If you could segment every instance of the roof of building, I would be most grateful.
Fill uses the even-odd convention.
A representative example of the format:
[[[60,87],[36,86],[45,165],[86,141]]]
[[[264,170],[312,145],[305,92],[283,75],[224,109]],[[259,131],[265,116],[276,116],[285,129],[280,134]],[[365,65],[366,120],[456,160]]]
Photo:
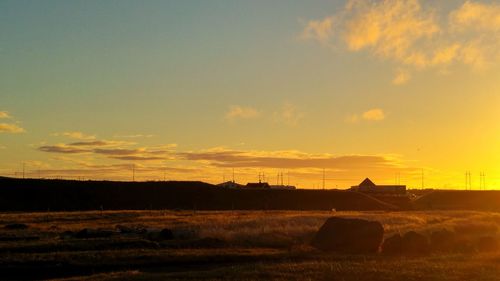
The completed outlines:
[[[368,178],[366,178],[366,179],[362,181],[359,185],[359,186],[368,187],[375,187],[376,185]]]

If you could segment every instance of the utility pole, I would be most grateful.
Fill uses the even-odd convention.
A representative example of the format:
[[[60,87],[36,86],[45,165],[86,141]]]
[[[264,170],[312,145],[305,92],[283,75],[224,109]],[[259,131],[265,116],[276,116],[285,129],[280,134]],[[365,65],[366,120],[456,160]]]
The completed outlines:
[[[422,167],[421,174],[421,189],[424,189],[424,170]]]
[[[469,189],[468,188],[468,171],[466,171],[465,174],[465,190]]]
[[[466,171],[465,176],[466,176],[465,181],[466,184],[465,189],[468,190],[472,190],[472,186],[471,173],[470,171]]]
[[[325,188],[325,168],[323,168],[323,174],[322,185],[324,191]]]
[[[469,190],[472,190],[472,182],[471,177],[471,173],[469,170]]]
[[[135,164],[133,164],[132,167],[133,176],[132,181],[135,182]]]
[[[481,172],[480,175],[480,189],[482,190],[486,190],[486,176],[484,172]]]

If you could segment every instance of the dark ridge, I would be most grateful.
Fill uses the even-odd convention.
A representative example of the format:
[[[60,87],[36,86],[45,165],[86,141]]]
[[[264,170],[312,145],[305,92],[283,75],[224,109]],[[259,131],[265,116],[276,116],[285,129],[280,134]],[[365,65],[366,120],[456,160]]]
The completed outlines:
[[[485,190],[480,191],[462,190],[436,190],[422,196],[413,202],[415,208],[419,209],[456,210],[470,210],[493,211],[500,211],[500,191],[492,190],[485,191]]]
[[[332,210],[395,210],[394,206],[356,192],[336,190],[307,190],[303,189],[293,190],[239,189],[231,189],[218,187],[207,183],[194,181],[140,182],[92,181],[60,180],[29,179],[0,178],[0,211],[49,211],[114,210],[176,209],[185,210]]]

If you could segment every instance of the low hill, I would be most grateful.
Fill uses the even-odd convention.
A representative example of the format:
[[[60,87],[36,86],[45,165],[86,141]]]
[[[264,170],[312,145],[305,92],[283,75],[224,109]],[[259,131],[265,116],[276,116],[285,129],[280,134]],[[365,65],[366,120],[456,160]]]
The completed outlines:
[[[500,191],[480,191],[436,190],[427,194],[414,201],[414,207],[418,209],[462,210],[477,210],[500,211]]]
[[[119,210],[128,209],[132,210],[151,209],[228,210],[328,210],[334,209],[341,210],[391,210],[395,207],[365,195],[355,192],[335,190],[276,190],[254,189],[228,189],[201,182],[176,181],[162,182],[130,182],[47,180],[0,178],[0,211],[66,211],[89,210]]]

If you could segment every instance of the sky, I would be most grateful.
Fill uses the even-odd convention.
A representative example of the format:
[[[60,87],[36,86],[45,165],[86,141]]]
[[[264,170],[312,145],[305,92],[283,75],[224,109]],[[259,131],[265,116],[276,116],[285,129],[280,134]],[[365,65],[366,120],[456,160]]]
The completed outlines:
[[[470,172],[472,188],[500,189],[500,1],[467,0],[301,1],[297,0],[169,1],[4,1],[0,3],[0,175],[21,177],[23,169],[25,177],[124,180],[196,180],[215,183],[234,179],[241,183],[258,181],[260,173],[273,185],[281,173],[285,181],[302,188],[323,188],[323,170],[326,188],[345,188],[357,184],[367,177],[380,184],[404,184],[411,188],[465,188],[466,172]]]

